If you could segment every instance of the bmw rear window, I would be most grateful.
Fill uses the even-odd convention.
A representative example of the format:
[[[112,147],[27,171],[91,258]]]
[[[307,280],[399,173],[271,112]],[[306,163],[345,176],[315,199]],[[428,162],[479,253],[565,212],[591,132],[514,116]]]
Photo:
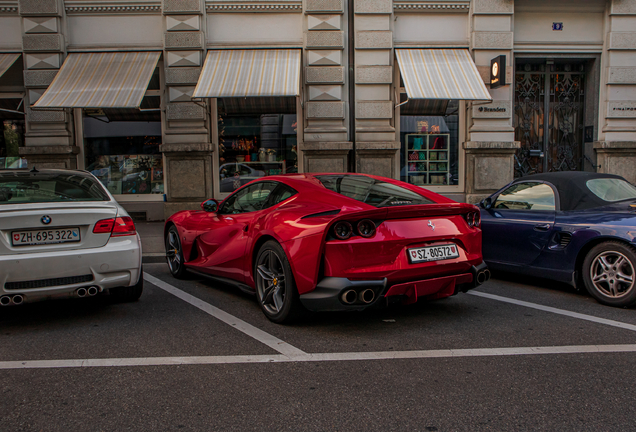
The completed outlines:
[[[42,172],[36,173],[28,172],[10,173],[0,173],[0,205],[15,204],[84,201],[106,201],[110,200],[102,185],[91,176],[81,173],[48,173]]]
[[[409,205],[433,204],[434,202],[406,188],[390,183],[385,182],[361,175],[325,175],[316,177],[326,188],[332,191],[376,207],[391,207]]]

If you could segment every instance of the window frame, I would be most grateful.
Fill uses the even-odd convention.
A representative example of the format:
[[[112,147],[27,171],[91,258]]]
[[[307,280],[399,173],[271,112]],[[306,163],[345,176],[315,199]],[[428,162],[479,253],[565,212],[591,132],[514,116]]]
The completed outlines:
[[[560,212],[560,198],[559,193],[555,186],[548,182],[544,181],[532,180],[528,180],[524,181],[520,179],[511,183],[510,183],[503,188],[494,195],[492,197],[492,210],[495,211],[507,210],[512,211],[527,211],[524,209],[498,209],[495,207],[496,203],[500,196],[502,194],[511,187],[519,184],[534,183],[537,185],[544,184],[551,188],[553,192],[555,200],[555,206],[554,210],[529,210],[536,212],[542,211],[547,212]]]
[[[223,200],[219,207],[218,214],[223,215],[244,214],[248,213],[252,213],[264,210],[272,206],[268,204],[271,196],[281,183],[277,181],[271,180],[260,180],[253,183],[248,183],[232,193],[227,198]],[[234,197],[250,188],[266,183],[272,183],[276,185],[271,191],[264,203],[262,208],[257,210],[248,211],[244,211],[240,213],[230,213],[222,212],[227,203]],[[239,199],[238,197],[234,199]]]

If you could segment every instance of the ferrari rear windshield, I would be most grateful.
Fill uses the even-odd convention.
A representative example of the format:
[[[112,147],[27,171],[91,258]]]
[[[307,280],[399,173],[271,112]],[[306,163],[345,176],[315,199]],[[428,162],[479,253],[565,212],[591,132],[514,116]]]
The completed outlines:
[[[361,175],[325,175],[316,177],[327,189],[376,207],[389,207],[409,205],[429,204],[433,204],[434,202],[412,191],[401,186],[385,182]]]
[[[0,173],[0,205],[13,204],[83,201],[106,201],[110,200],[102,185],[91,176],[80,172],[74,173],[57,172],[53,173],[40,172],[36,173],[30,172],[8,173],[10,172]]]

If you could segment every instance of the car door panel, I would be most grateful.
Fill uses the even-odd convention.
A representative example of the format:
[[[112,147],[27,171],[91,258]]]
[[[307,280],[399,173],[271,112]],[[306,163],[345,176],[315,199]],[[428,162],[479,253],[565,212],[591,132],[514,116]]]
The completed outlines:
[[[529,264],[537,258],[549,240],[554,225],[555,213],[547,211],[539,211],[531,212],[519,210],[506,210],[492,209],[486,212],[482,212],[482,229],[483,237],[488,239],[482,243],[483,256],[489,261],[494,261],[504,263]]]
[[[222,277],[233,279],[244,282],[244,269],[245,251],[248,239],[246,231],[255,215],[254,213],[248,213],[233,215],[219,215],[215,213],[211,221],[213,228],[202,233],[198,236],[197,245],[200,256],[196,261],[195,266],[202,271]]]
[[[266,210],[266,203],[271,192],[277,185],[273,182],[266,181],[255,183],[240,190],[229,197],[221,206],[218,212],[208,213],[208,228],[201,231],[197,238],[197,244],[199,257],[192,263],[192,267],[204,272],[217,276],[245,282],[245,277],[249,270],[250,257],[246,256],[246,252],[250,239],[250,228],[255,220],[261,217]]]
[[[556,210],[556,196],[552,187],[542,182],[520,182],[511,185],[495,197],[495,201],[491,208],[482,211],[482,227],[483,239],[482,248],[484,259],[488,262],[501,263],[515,265],[528,265],[536,260],[547,245],[550,239],[554,229]]]

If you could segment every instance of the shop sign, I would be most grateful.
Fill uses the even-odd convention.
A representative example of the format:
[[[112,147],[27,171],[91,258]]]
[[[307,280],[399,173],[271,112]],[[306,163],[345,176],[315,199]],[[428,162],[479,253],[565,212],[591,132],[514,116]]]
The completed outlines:
[[[491,60],[490,75],[490,88],[495,89],[506,85],[506,55],[501,55]]]

